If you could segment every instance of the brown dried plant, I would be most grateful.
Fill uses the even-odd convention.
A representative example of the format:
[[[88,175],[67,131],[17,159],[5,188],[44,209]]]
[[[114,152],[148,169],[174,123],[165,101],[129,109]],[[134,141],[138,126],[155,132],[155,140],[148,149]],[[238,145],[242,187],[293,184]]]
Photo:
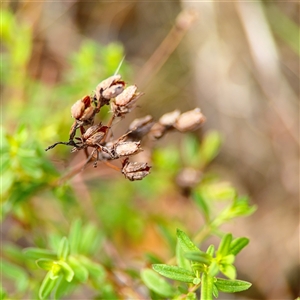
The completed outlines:
[[[146,137],[152,140],[156,140],[162,138],[168,131],[175,130],[182,132],[192,131],[196,129],[205,122],[205,117],[199,108],[182,113],[178,110],[164,114],[157,122],[153,121],[152,116],[148,115],[142,118],[136,119],[131,123],[125,133],[117,139],[113,138],[111,130],[114,120],[118,118],[121,120],[134,108],[137,101],[143,94],[137,91],[137,85],[130,85],[125,88],[125,82],[121,79],[121,75],[114,75],[104,80],[98,84],[92,96],[87,95],[75,102],[71,108],[71,115],[74,119],[69,134],[69,142],[57,142],[45,149],[47,151],[59,144],[69,145],[73,147],[71,152],[76,152],[84,149],[86,157],[86,161],[83,168],[93,160],[96,168],[98,161],[106,162],[112,160],[123,159],[121,168],[119,169],[124,176],[131,181],[140,180],[150,173],[151,166],[146,162],[130,162],[129,157],[133,156],[142,151],[141,144],[142,139]],[[104,105],[111,105],[111,118],[107,125],[102,125],[102,122],[94,125],[96,116]],[[76,136],[78,128],[80,131],[80,136]],[[91,153],[87,150],[92,147]]]

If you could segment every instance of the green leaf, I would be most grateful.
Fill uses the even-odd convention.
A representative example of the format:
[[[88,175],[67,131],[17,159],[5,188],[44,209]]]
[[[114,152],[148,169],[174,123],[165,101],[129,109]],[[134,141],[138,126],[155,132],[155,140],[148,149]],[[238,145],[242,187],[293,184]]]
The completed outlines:
[[[215,283],[215,284],[219,291],[230,293],[240,292],[246,290],[250,288],[252,284],[250,282],[239,280],[231,280],[219,278],[217,278],[217,280]]]
[[[77,254],[81,238],[82,238],[82,231],[81,233],[82,225],[82,221],[79,219],[77,219],[77,220],[73,222],[70,229],[69,236],[70,249],[72,250],[72,254]]]
[[[54,287],[56,283],[56,279],[54,280],[53,281],[50,277],[51,275],[51,271],[49,271],[46,275],[43,281],[39,290],[39,298],[41,299],[45,299],[50,294]]]
[[[212,257],[213,257],[215,250],[214,245],[210,245],[207,249],[206,253]]]
[[[232,241],[230,245],[230,248],[229,253],[230,253],[236,256],[244,247],[248,245],[249,241],[249,239],[244,237],[240,237],[242,238],[237,238]]]
[[[63,237],[60,242],[60,243],[57,255],[59,259],[66,260],[70,252],[70,248],[68,239],[65,237]]]
[[[42,259],[38,259],[36,262],[37,265],[41,268],[48,271],[52,269],[53,264],[53,260],[49,259],[41,258]]]
[[[216,276],[217,275],[219,271],[219,267],[216,261],[214,260],[213,260],[208,269],[208,274],[213,277],[214,276]]]
[[[77,256],[78,261],[87,269],[89,273],[92,277],[96,278],[98,283],[103,283],[104,280],[106,275],[106,272],[103,266],[96,262],[92,261],[86,257],[82,256],[78,257]]]
[[[184,299],[189,300],[196,300],[197,298],[196,293],[192,292],[189,292],[186,296],[186,298]]]
[[[49,250],[37,248],[25,248],[23,251],[26,257],[30,259],[37,260],[42,258],[46,258],[55,260],[57,259],[57,255],[53,252]]]
[[[180,267],[191,271],[191,265],[187,258],[185,258],[183,249],[182,248],[179,244],[179,242],[177,242],[176,249],[176,257],[177,265]]]
[[[16,265],[10,263],[2,259],[1,262],[1,275],[12,280],[15,284],[16,286],[16,291],[21,292],[25,291],[28,286],[29,282],[29,279],[27,273],[20,267]]]
[[[201,284],[201,300],[212,300],[213,289],[214,279],[213,277],[206,273],[202,273]]]
[[[175,280],[189,283],[193,283],[193,282],[196,277],[194,273],[190,271],[177,266],[172,266],[164,264],[156,264],[152,265],[152,267],[155,271],[164,276],[171,279]]]
[[[86,267],[85,268],[79,260],[72,256],[69,256],[68,261],[68,262],[70,266],[74,272],[74,275],[77,280],[81,282],[85,282],[87,280],[88,276],[88,271]]]
[[[185,255],[186,258],[192,261],[201,263],[207,265],[209,265],[211,262],[212,258],[209,254],[202,252],[186,252]]]
[[[229,254],[229,255],[222,257],[221,261],[220,259],[220,264],[224,264],[228,265],[229,264],[233,264],[235,260],[235,256],[233,254]]]
[[[56,284],[54,290],[54,299],[61,299],[63,296],[70,295],[74,289],[75,289],[78,284],[78,283],[71,282],[67,282],[62,275],[57,279]]]
[[[218,298],[219,295],[218,290],[215,284],[213,286],[213,296],[216,298]]]
[[[233,265],[229,264],[224,264],[226,265],[220,265],[219,268],[222,273],[230,279],[233,280],[236,278],[236,269]]]
[[[164,279],[152,270],[150,269],[143,269],[141,273],[141,278],[142,280],[148,288],[161,296],[166,297],[171,297],[173,296],[175,291],[171,285]]]
[[[74,272],[72,268],[71,268],[69,264],[63,261],[57,261],[59,262],[55,262],[59,265],[60,265],[64,274],[64,277],[66,281],[70,282],[72,281],[74,276]]]
[[[184,232],[178,229],[177,230],[177,236],[179,245],[180,245],[184,252],[193,251],[200,252],[199,248],[196,246]]]
[[[206,201],[205,197],[203,197],[200,191],[195,191],[192,196],[195,202],[199,207],[203,213],[205,218],[207,221],[210,220],[210,208],[207,201]]]
[[[229,252],[230,246],[232,239],[232,234],[227,234],[225,235],[224,235],[221,241],[217,252],[217,256],[220,257],[226,256]]]
[[[206,134],[201,144],[200,153],[201,160],[203,165],[206,165],[212,161],[216,156],[218,154],[221,143],[221,139],[220,135],[218,131],[211,131],[207,133]]]

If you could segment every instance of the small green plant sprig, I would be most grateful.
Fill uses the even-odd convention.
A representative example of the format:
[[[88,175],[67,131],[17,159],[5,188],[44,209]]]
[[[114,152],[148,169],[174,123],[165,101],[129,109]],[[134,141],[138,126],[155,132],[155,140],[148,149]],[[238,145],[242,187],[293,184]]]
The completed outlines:
[[[177,232],[177,252],[176,259],[178,265],[156,264],[152,265],[153,270],[149,269],[143,270],[141,275],[144,282],[150,290],[163,297],[169,297],[173,299],[196,299],[196,291],[201,288],[200,297],[201,300],[209,300],[218,297],[219,291],[229,293],[233,293],[247,290],[251,285],[251,283],[236,279],[236,270],[233,264],[235,260],[236,255],[249,243],[248,239],[244,237],[233,239],[232,234],[225,234],[221,240],[217,250],[212,244],[207,248],[206,252],[201,251],[184,232],[178,229]],[[186,286],[179,285],[177,290],[157,274],[158,273],[170,279],[186,283]],[[225,275],[228,279],[218,277],[219,272]]]
[[[99,235],[95,226],[89,225],[83,227],[81,220],[76,220],[72,225],[68,237],[63,237],[56,241],[56,251],[38,248],[27,248],[23,251],[27,259],[34,260],[37,266],[47,272],[40,286],[38,294],[40,299],[45,299],[51,294],[54,299],[59,299],[63,296],[73,291],[76,287],[89,281],[95,286],[103,285],[106,277],[106,270],[102,265],[91,258],[93,251],[99,247],[101,240]]]

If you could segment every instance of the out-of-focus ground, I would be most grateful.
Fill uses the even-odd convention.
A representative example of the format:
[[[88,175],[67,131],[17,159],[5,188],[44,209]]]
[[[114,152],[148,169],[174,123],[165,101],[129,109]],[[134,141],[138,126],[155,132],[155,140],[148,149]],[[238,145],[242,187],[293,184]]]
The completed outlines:
[[[90,2],[64,1],[59,2],[15,2],[7,3],[15,12],[18,19],[27,21],[34,29],[33,53],[29,67],[28,74],[51,85],[58,83],[64,70],[68,67],[67,62],[68,55],[78,48],[82,39],[89,38],[104,44],[115,40],[124,44],[127,61],[134,67],[135,81],[146,94],[140,101],[141,108],[135,110],[134,116],[142,116],[149,113],[155,117],[177,108],[183,111],[199,106],[208,119],[203,130],[216,129],[221,133],[224,142],[220,154],[210,168],[224,179],[233,182],[241,194],[248,194],[258,209],[256,214],[225,227],[237,236],[248,236],[252,242],[244,251],[242,260],[237,262],[237,268],[245,271],[239,276],[254,283],[254,288],[249,297],[255,299],[292,299],[297,294],[297,282],[293,286],[296,291],[291,291],[291,283],[299,273],[299,119],[299,2],[247,2],[243,1],[223,2],[129,2],[125,1],[111,2]],[[162,42],[168,35],[182,9],[190,11],[182,17],[178,31],[186,32],[180,39],[178,47],[176,38],[168,40],[167,49],[175,48],[173,53],[156,52]],[[159,61],[166,54],[166,59],[159,69],[155,69],[155,58],[149,59],[155,52]],[[176,213],[181,214],[181,206]],[[101,78],[92,80],[99,82]]]

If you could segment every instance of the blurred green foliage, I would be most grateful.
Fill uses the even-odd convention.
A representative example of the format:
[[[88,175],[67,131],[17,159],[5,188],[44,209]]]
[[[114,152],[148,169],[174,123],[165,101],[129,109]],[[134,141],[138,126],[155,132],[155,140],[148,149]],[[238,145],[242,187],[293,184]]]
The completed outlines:
[[[152,174],[143,181],[131,183],[120,176],[112,180],[101,178],[93,179],[86,183],[90,200],[81,198],[69,182],[60,183],[64,168],[61,172],[53,163],[57,157],[67,164],[71,155],[67,147],[58,147],[50,154],[44,152],[43,148],[55,140],[66,140],[71,122],[69,107],[82,96],[90,93],[99,81],[113,74],[124,56],[123,46],[115,43],[104,46],[85,39],[78,50],[70,55],[69,66],[58,85],[50,86],[28,75],[28,65],[32,55],[33,35],[30,27],[18,21],[11,12],[3,9],[1,21],[1,38],[5,49],[1,75],[3,107],[7,113],[3,117],[4,124],[1,128],[1,190],[2,222],[5,233],[3,237],[1,299],[48,298],[59,299],[64,296],[88,291],[93,299],[122,299],[123,286],[114,274],[121,272],[131,284],[132,297],[140,297],[134,286],[141,283],[138,269],[128,270],[119,264],[119,258],[106,248],[108,244],[119,253],[129,252],[131,245],[147,239],[149,227],[153,227],[164,242],[170,254],[177,255],[177,263],[189,273],[195,265],[190,265],[183,251],[176,247],[175,228],[179,226],[196,234],[193,242],[200,244],[210,235],[222,236],[221,245],[226,237],[219,226],[237,217],[251,214],[255,208],[249,206],[248,198],[239,197],[232,186],[205,170],[218,153],[221,143],[220,134],[215,131],[208,132],[200,143],[195,134],[182,138],[180,147],[170,145],[163,149],[158,148],[152,153],[153,165]],[[176,183],[176,177],[183,168],[193,168],[202,174],[201,180],[190,189],[189,204],[192,210],[201,210],[204,220],[201,228],[187,229],[188,225],[168,214],[168,210],[160,208],[161,197],[180,195],[180,189]],[[195,293],[186,286],[171,285],[150,269],[141,272],[141,279],[149,289],[149,294],[153,299],[175,297],[182,294],[182,299],[194,299]],[[218,264],[216,269],[234,280],[231,266],[230,259],[222,265]],[[142,253],[150,263],[161,263],[162,259],[156,253]],[[130,81],[131,67],[124,61],[120,71],[126,79]],[[228,251],[219,260],[218,256],[222,252],[219,247],[215,258],[213,250],[209,255],[220,262],[226,256]],[[215,284],[219,290],[226,290],[226,284],[219,280]],[[215,276],[214,271],[205,272],[201,280],[211,282],[205,276]],[[216,205],[222,201],[227,203],[222,211]],[[193,277],[192,283],[199,287],[199,277]],[[193,245],[194,252],[199,246]]]

